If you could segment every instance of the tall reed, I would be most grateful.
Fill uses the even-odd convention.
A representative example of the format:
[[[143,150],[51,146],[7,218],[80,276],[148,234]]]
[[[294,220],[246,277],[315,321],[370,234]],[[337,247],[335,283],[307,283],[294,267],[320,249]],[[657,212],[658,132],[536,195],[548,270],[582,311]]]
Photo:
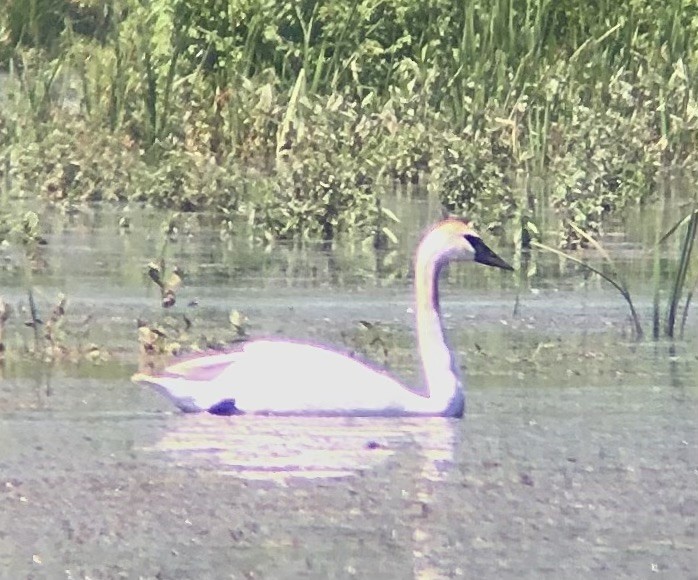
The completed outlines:
[[[669,238],[682,226],[686,226],[686,230],[682,241],[677,268],[668,301],[668,307],[665,332],[668,337],[673,338],[675,334],[677,312],[691,262],[692,253],[698,231],[698,209],[695,209],[676,223],[660,240],[660,244]],[[689,292],[684,308],[682,327],[683,328],[693,292]]]

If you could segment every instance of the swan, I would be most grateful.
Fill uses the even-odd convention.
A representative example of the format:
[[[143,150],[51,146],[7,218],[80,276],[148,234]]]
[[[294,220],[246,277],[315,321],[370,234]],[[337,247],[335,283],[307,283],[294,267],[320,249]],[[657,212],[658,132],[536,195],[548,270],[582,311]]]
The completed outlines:
[[[444,266],[451,261],[468,261],[509,270],[514,269],[490,249],[465,221],[450,217],[434,225],[423,237],[416,251],[414,272],[416,331],[422,374],[426,389],[425,395],[413,391],[381,368],[347,353],[341,353],[324,346],[280,338],[258,339],[239,343],[229,351],[179,360],[156,374],[137,373],[131,378],[136,384],[152,386],[185,412],[207,411],[214,414],[230,415],[239,413],[276,415],[341,416],[435,416],[462,417],[465,406],[465,396],[458,366],[445,338],[440,311],[438,289],[439,276]]]

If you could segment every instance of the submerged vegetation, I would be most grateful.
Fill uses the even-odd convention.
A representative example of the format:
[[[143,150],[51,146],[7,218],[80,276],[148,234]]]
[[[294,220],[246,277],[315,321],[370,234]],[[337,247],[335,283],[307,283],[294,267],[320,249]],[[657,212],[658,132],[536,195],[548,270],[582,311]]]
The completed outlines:
[[[34,292],[30,287],[27,293],[27,301],[20,300],[15,309],[0,296],[0,369],[2,367],[8,354],[24,356],[48,363],[67,361],[101,363],[109,358],[108,349],[99,346],[89,339],[92,322],[92,314],[83,315],[79,318],[66,319],[67,299],[64,294],[59,294],[46,319],[41,314],[41,309]],[[6,327],[12,317],[20,320],[17,325],[21,330],[7,338]]]
[[[556,244],[569,248],[586,243],[579,230],[598,235],[605,215],[648,198],[667,171],[694,172],[698,167],[698,103],[698,9],[687,0],[611,2],[483,0],[479,2],[334,1],[192,0],[9,0],[7,11],[0,15],[0,103],[0,182],[4,196],[41,197],[55,203],[89,200],[132,200],[184,210],[215,209],[223,220],[242,215],[260,238],[318,237],[328,240],[345,233],[375,235],[378,227],[390,234],[380,192],[397,184],[425,184],[451,212],[465,212],[493,230],[507,223],[536,223],[551,206],[560,214],[562,224]],[[540,177],[539,192],[525,186]]]

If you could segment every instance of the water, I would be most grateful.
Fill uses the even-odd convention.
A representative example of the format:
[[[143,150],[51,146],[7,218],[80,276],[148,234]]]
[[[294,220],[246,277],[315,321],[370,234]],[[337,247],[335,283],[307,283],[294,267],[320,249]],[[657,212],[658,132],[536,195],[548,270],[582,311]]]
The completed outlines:
[[[626,306],[613,290],[547,257],[530,279],[464,266],[450,270],[444,285],[446,324],[469,377],[467,419],[323,419],[180,416],[157,395],[129,383],[138,363],[135,320],[163,321],[158,291],[144,275],[144,266],[162,253],[164,214],[133,211],[130,233],[119,234],[120,211],[92,208],[66,216],[44,214],[43,223],[48,245],[29,257],[18,247],[1,248],[0,294],[16,308],[4,332],[8,351],[0,388],[0,568],[7,578],[498,578],[640,577],[695,578],[698,473],[696,315],[691,313],[684,341],[635,343],[631,338]],[[248,315],[251,335],[280,334],[360,347],[413,381],[409,247],[434,209],[401,203],[406,244],[381,260],[361,244],[340,245],[329,253],[311,245],[303,249],[247,244],[245,233],[225,242],[206,224],[180,224],[179,236],[166,245],[167,264],[177,264],[189,274],[168,317],[179,325],[185,315],[192,321],[190,336],[231,337],[227,314],[235,307]],[[47,318],[58,291],[68,295],[65,361],[44,365],[13,354],[33,344],[33,331],[25,326],[28,284],[33,286],[42,318]],[[647,322],[651,304],[650,259],[637,249],[648,242],[640,232],[616,239],[617,256]],[[92,343],[100,353],[98,364],[73,362]],[[491,243],[510,259],[505,244]],[[359,320],[378,325],[362,331]]]

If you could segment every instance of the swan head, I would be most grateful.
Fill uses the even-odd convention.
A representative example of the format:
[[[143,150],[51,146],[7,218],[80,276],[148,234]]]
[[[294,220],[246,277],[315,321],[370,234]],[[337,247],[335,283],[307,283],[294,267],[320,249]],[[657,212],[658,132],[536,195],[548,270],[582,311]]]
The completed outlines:
[[[449,218],[437,224],[425,235],[420,244],[417,253],[417,261],[424,261],[431,262],[441,265],[451,261],[469,261],[513,271],[511,266],[494,252],[483,242],[478,233],[473,230],[468,222],[453,218]]]

